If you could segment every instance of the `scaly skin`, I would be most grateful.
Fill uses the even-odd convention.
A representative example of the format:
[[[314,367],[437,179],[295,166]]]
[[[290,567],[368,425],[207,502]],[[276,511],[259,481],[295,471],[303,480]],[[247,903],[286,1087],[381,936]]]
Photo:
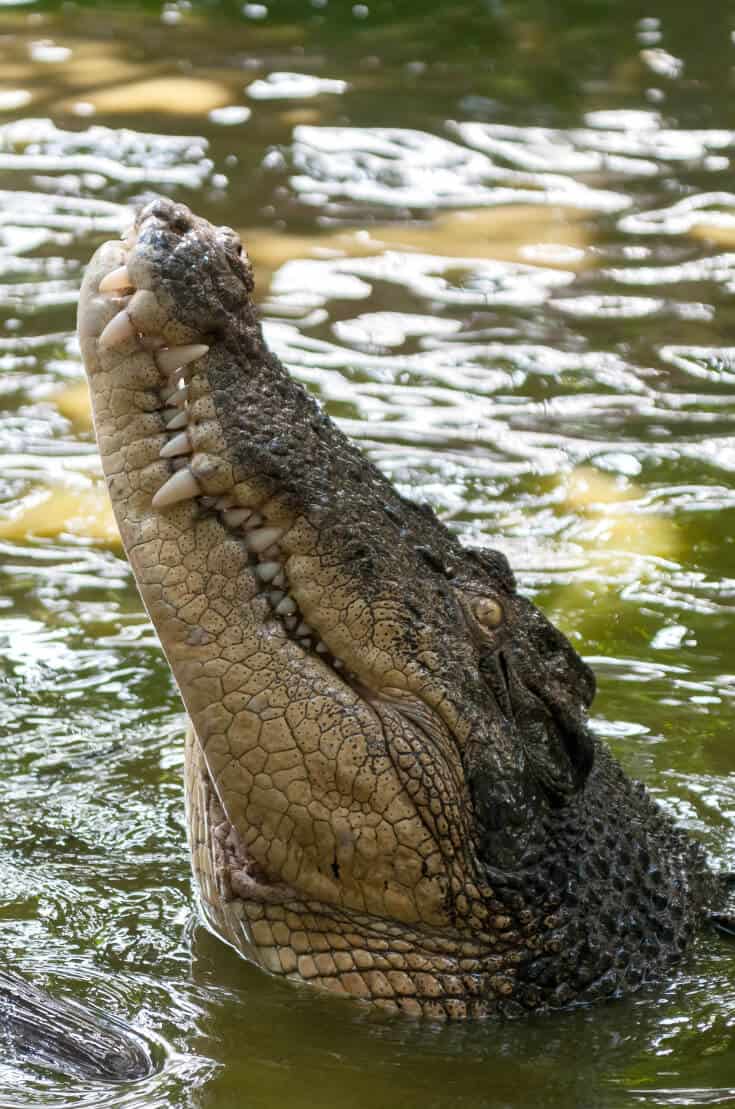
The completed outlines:
[[[192,216],[186,208],[160,199],[141,211],[127,241],[102,245],[88,268],[81,293],[79,327],[102,459],[123,542],[192,722],[185,761],[192,858],[208,922],[224,939],[270,971],[410,1014],[457,1018],[553,1008],[634,988],[679,958],[715,885],[698,850],[625,775],[585,726],[595,679],[565,639],[517,589],[502,554],[465,550],[429,509],[408,502],[337,428],[267,349],[251,302],[251,270],[234,233]]]

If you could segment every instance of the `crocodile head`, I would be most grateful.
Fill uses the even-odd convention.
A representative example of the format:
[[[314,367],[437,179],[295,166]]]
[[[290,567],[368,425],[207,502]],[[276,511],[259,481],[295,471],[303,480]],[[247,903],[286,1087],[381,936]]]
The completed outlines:
[[[637,983],[656,962],[679,953],[689,922],[687,883],[675,884],[688,849],[591,737],[584,719],[594,691],[594,677],[560,632],[521,594],[502,553],[465,549],[428,508],[403,498],[268,351],[252,306],[252,272],[238,237],[159,199],[141,211],[126,241],[103,244],[89,266],[81,293],[79,327],[103,465],[125,548],[194,727],[187,751],[188,806],[194,864],[209,920],[224,937],[267,969],[408,1012],[458,1017],[558,1004]],[[669,945],[656,934],[646,955],[642,936],[665,918]]]

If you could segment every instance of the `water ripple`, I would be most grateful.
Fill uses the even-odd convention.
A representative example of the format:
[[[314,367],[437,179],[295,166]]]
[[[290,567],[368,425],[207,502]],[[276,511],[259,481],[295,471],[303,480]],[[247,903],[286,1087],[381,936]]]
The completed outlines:
[[[629,206],[630,200],[622,194],[592,187],[563,174],[526,173],[502,168],[485,154],[429,133],[392,128],[352,128],[296,126],[290,156],[297,172],[291,178],[291,185],[307,205],[328,205],[328,210],[343,216],[356,213],[366,205],[415,210],[521,203],[561,204],[598,211],[618,211]]]
[[[51,171],[60,172],[67,178],[72,170],[83,176],[71,180],[82,185],[85,191],[118,193],[126,186],[145,183],[158,186],[179,185],[194,189],[202,186],[211,174],[212,163],[206,156],[207,141],[201,137],[153,134],[125,129],[92,126],[80,132],[61,131],[50,119],[21,119],[0,127],[0,170],[27,172]],[[80,198],[77,204],[83,211],[88,202]],[[53,182],[58,189],[58,178]]]

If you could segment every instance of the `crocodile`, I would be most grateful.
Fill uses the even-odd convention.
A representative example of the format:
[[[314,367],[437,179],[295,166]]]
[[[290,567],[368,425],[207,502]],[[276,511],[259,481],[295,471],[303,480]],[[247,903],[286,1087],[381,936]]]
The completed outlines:
[[[86,269],[79,305],[79,333],[103,467],[127,557],[187,709],[185,793],[193,868],[204,918],[211,929],[241,954],[273,974],[399,1013],[438,1019],[515,1017],[621,995],[666,974],[683,954],[722,889],[703,852],[624,771],[587,723],[596,678],[563,635],[521,592],[503,553],[464,546],[427,505],[412,502],[350,441],[267,347],[253,301],[253,274],[244,247],[233,229],[214,226],[177,202],[158,197],[143,207],[123,239],[102,244]]]

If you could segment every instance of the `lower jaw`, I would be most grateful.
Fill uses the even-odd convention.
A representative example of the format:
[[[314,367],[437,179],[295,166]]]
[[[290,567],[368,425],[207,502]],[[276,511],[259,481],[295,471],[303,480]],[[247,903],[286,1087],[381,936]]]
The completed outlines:
[[[502,999],[494,998],[493,980],[500,983],[507,961],[486,946],[449,933],[406,926],[377,916],[347,910],[307,898],[288,885],[267,879],[243,852],[239,839],[220,806],[193,729],[189,724],[186,746],[186,806],[194,873],[199,889],[200,905],[208,927],[239,954],[271,974],[335,995],[369,1004],[386,1012],[439,1021],[489,1018],[502,1015]]]

